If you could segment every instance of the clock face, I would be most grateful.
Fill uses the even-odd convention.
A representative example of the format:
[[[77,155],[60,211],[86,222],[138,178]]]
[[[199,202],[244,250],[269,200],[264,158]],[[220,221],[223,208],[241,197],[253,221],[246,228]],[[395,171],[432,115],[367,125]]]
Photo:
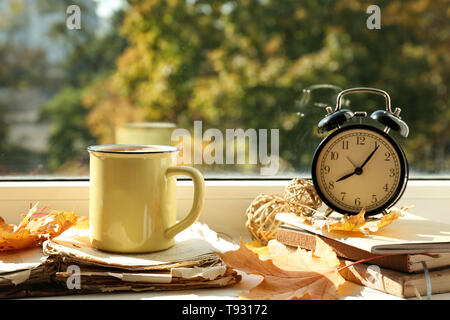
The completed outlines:
[[[403,153],[394,140],[382,131],[376,128],[364,125],[354,125],[338,129],[328,136],[319,146],[314,157],[312,175],[315,187],[323,201],[332,209],[341,213],[358,214],[364,207],[368,215],[380,213],[398,200],[406,187],[407,173],[407,164]]]

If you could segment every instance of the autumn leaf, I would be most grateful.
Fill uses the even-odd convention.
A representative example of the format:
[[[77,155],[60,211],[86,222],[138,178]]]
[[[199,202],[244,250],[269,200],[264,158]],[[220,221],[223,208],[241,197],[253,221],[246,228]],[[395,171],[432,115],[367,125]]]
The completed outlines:
[[[38,241],[38,237],[30,234],[29,230],[24,230],[20,232],[15,232],[14,229],[15,226],[7,224],[2,217],[0,219],[0,252],[9,250],[26,248],[31,246]]]
[[[328,229],[328,231],[337,231],[356,232],[360,231],[360,227],[361,227],[366,223],[365,216],[366,211],[364,208],[356,215],[352,215],[350,216],[346,214],[338,221],[334,223],[327,223],[326,226]]]
[[[266,246],[262,246],[262,242],[259,240],[255,240],[245,244],[248,249],[259,255],[267,255],[269,254],[268,247]]]
[[[318,263],[317,256],[304,257],[305,252],[301,251],[297,251],[293,254],[284,249],[272,240],[271,242],[272,246],[270,255],[272,259],[266,260],[259,259],[258,255],[247,248],[241,240],[240,249],[223,253],[218,253],[226,264],[230,267],[251,274],[261,275],[264,279],[255,287],[251,289],[248,293],[241,293],[240,297],[246,299],[268,299],[272,300],[291,299],[304,299],[325,300],[338,299],[337,288],[345,281],[338,273],[333,264],[324,266],[318,270],[309,269]]]
[[[271,240],[268,244],[268,249],[269,255],[274,264],[285,269],[300,270],[313,270],[316,272],[322,272],[327,273],[334,270],[340,266],[340,262],[334,250],[321,239],[315,236],[316,240],[315,250],[313,251],[303,249],[299,247],[294,251],[288,248],[283,244],[275,240]]]
[[[29,210],[29,211],[19,224],[18,226],[7,224],[0,216],[0,252],[4,251],[27,248],[37,245],[48,239],[55,237],[75,224],[78,218],[73,212],[57,211],[54,210],[47,214],[41,214],[36,217],[37,211],[37,204]]]
[[[339,219],[332,217],[317,216],[307,217],[301,217],[295,216],[295,219],[300,221],[303,224],[311,226],[314,228],[319,230],[324,229],[329,232],[338,231],[338,232],[359,233],[365,234],[374,233],[392,223],[396,220],[404,216],[405,211],[409,209],[412,206],[404,206],[401,208],[392,208],[384,215],[380,217],[365,217],[366,210],[362,209],[357,215],[351,215],[345,214]]]
[[[37,203],[32,207],[31,207],[27,214],[25,216],[21,221],[18,226],[13,229],[15,230],[13,231],[18,232],[25,228],[25,227],[35,214],[37,213],[38,203]]]
[[[364,218],[365,210],[363,209],[358,215],[347,217],[349,216],[344,216],[337,224],[328,224],[328,231],[339,231],[356,232],[360,232],[366,234],[370,232],[374,233],[398,219],[404,216],[404,212],[410,208],[405,206],[399,209],[393,208],[380,218]]]
[[[76,223],[70,228],[77,229],[89,230],[89,218],[86,216],[81,216],[77,219]]]
[[[361,227],[361,231],[366,233],[368,232],[372,232],[372,233],[376,232],[380,229],[390,224],[396,220],[404,216],[405,212],[410,208],[414,206],[404,206],[400,209],[396,208],[392,208],[388,213],[384,215],[380,218],[372,221],[367,221],[365,225]]]

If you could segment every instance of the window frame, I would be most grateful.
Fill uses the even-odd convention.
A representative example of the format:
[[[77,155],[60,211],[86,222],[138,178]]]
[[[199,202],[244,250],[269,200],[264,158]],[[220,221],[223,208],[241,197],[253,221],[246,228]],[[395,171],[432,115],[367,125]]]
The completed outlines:
[[[249,236],[245,229],[246,216],[245,212],[253,199],[260,193],[269,194],[282,194],[291,179],[275,179],[271,180],[253,179],[205,179],[206,190],[204,207],[199,221],[205,223],[214,230],[226,233],[236,239]],[[48,206],[53,209],[72,211],[80,215],[87,216],[89,208],[89,179],[85,179],[78,181],[73,180],[65,181],[0,181],[0,214],[7,223],[18,224],[21,218],[20,214],[26,213],[31,203],[39,202],[40,207]],[[396,206],[407,205],[415,206],[409,211],[427,218],[450,224],[450,216],[447,211],[450,206],[450,179],[413,179],[408,182],[407,188],[403,196]],[[193,190],[192,181],[179,179],[177,183],[177,216],[181,219],[189,210],[192,202]]]

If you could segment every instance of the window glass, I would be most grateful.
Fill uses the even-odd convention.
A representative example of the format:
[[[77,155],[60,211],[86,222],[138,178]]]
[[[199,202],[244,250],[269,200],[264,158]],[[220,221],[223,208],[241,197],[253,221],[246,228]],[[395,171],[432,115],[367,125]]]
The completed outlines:
[[[392,99],[392,108],[401,107],[400,117],[409,125],[410,134],[406,139],[391,130],[391,134],[406,152],[412,178],[448,178],[450,158],[450,61],[449,57],[450,19],[449,1],[402,0],[382,1],[377,6],[368,1],[331,1],[327,0],[285,1],[261,0],[232,1],[200,0],[70,0],[1,0],[0,5],[0,175],[3,179],[65,178],[87,177],[89,173],[89,156],[86,150],[88,145],[122,143],[175,144],[181,147],[180,162],[196,166],[209,178],[235,178],[244,177],[271,178],[309,176],[314,151],[324,136],[318,133],[317,124],[326,114],[326,106],[335,107],[338,91],[353,87],[373,87],[387,91]],[[385,98],[372,94],[355,94],[344,97],[345,108],[369,113],[385,108]],[[367,117],[350,121],[368,123],[384,128]]]

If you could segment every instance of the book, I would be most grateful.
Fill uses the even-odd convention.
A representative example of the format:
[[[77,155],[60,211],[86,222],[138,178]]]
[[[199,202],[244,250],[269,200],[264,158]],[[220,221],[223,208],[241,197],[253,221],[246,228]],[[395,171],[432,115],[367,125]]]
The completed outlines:
[[[428,276],[425,272],[413,274],[396,271],[368,264],[361,263],[352,265],[347,268],[340,271],[340,274],[347,280],[377,290],[403,298],[408,298],[417,297],[421,299],[425,296],[430,296],[433,294],[445,293],[450,292],[450,267],[440,268],[428,272]],[[346,260],[343,262],[347,265],[353,262]],[[429,287],[427,287],[427,276],[429,279]]]
[[[134,292],[166,290],[181,290],[227,286],[239,282],[242,277],[224,263],[216,252],[227,250],[234,245],[220,238],[206,226],[197,222],[176,237],[174,246],[166,250],[151,253],[135,254],[123,254],[101,251],[92,247],[89,241],[89,230],[72,228],[53,239],[45,241],[41,247],[4,253],[0,253],[0,298],[9,298],[66,295],[125,291]]]
[[[402,217],[374,233],[366,235],[334,231],[330,232],[324,228],[318,229],[310,225],[303,223],[302,219],[294,214],[290,213],[277,213],[276,219],[284,223],[346,244],[374,254],[397,254],[434,253],[450,253],[450,225],[434,221],[418,216],[412,214],[408,212]]]
[[[450,253],[429,254],[417,253],[419,254],[401,254],[376,258],[370,261],[370,264],[376,265],[398,271],[410,273],[423,271],[423,266],[422,261],[427,263],[427,268],[432,269],[446,266],[450,266]],[[316,234],[285,224],[281,224],[277,230],[276,235],[276,240],[286,245],[290,246],[299,247],[303,249],[311,250],[315,249]],[[339,257],[354,261],[377,257],[378,255],[347,244],[342,242],[319,235],[318,236],[334,250]]]
[[[343,266],[349,266],[339,271],[343,278],[354,283],[403,298],[421,297],[433,294],[444,293],[450,292],[450,266],[448,253],[445,259],[433,258],[427,255],[417,254],[404,254],[378,258],[372,260],[365,263],[353,263],[356,261],[378,256],[376,255],[341,243],[335,240],[319,236],[322,240],[333,248],[339,257]],[[309,250],[315,250],[316,235],[312,233],[285,225],[280,225],[276,234],[276,240],[282,243],[293,251],[298,247]],[[426,262],[427,272],[425,272],[422,261]],[[427,288],[427,273],[429,278],[429,288]]]

